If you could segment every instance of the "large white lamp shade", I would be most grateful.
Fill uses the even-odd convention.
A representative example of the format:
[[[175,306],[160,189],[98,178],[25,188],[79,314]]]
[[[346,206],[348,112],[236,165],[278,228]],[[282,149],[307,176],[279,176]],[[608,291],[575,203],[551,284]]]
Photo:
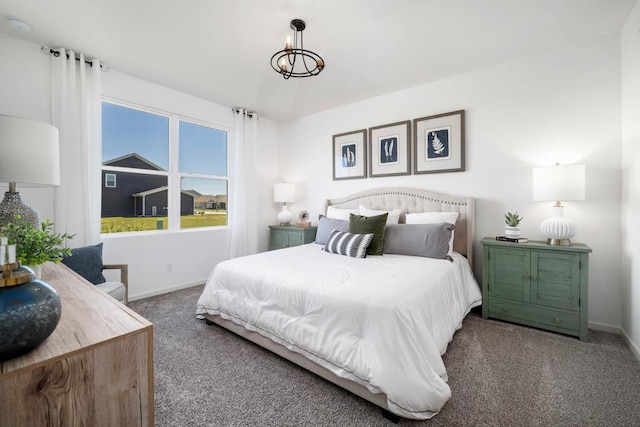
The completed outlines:
[[[295,201],[295,187],[293,184],[285,183],[276,183],[274,186],[274,202],[283,203],[282,210],[278,213],[277,218],[281,226],[282,225],[290,225],[293,218],[292,214],[289,212],[286,203]]]
[[[571,239],[577,232],[577,227],[574,221],[564,216],[564,208],[561,201],[585,200],[585,165],[557,165],[546,167],[533,168],[533,201],[555,201],[552,217],[547,219],[541,223],[540,230],[547,238],[547,243],[554,245],[571,245]]]
[[[36,227],[40,226],[39,214],[34,209],[24,204],[16,188],[17,184],[27,187],[43,187],[60,185],[59,135],[58,129],[49,124],[6,115],[0,115],[0,182],[9,183],[9,190],[0,204],[0,227],[11,222],[16,214],[21,215],[22,220],[32,223]]]

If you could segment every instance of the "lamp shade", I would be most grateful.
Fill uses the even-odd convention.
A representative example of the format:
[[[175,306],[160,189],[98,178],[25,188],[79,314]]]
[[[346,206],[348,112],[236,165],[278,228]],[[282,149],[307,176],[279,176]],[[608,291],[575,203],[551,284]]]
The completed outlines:
[[[585,165],[555,165],[557,166],[539,167],[533,169],[533,201],[556,201],[585,200]]]
[[[16,183],[27,187],[60,186],[59,134],[58,129],[52,125],[16,117],[0,115],[0,182],[7,183]]]
[[[295,201],[295,187],[293,184],[283,183],[276,183],[274,186],[274,202],[281,202],[286,203]]]

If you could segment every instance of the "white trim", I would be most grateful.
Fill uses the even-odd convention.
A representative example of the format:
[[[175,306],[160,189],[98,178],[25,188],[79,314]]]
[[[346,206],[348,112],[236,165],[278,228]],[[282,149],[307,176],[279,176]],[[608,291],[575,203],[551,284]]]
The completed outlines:
[[[624,328],[620,328],[621,332],[621,335],[629,347],[631,351],[638,361],[640,362],[640,346],[634,342],[630,336]]]
[[[113,104],[120,106],[144,111],[150,113],[165,116],[169,118],[174,117],[183,121],[187,121],[204,126],[227,132],[227,144],[229,144],[229,137],[232,133],[232,128],[212,122],[207,122],[189,117],[184,115],[178,114],[155,108],[150,107],[140,104],[124,101],[106,96],[102,96],[101,100]]]
[[[139,236],[142,237],[152,235],[160,235],[164,236],[173,233],[182,233],[197,232],[199,233],[211,231],[219,232],[228,231],[230,228],[228,224],[227,225],[185,228],[178,230],[147,230],[131,232],[107,233],[101,233],[100,236],[101,240],[113,238],[130,237],[135,237]]]
[[[628,346],[632,353],[640,363],[640,346],[632,340],[631,336],[628,333],[623,327],[618,327],[606,324],[599,323],[593,322],[589,322],[588,327],[590,329],[612,333],[620,335]]]
[[[203,280],[185,283],[155,291],[138,294],[132,296],[130,295],[128,299],[129,302],[146,298],[158,295],[160,295],[183,289],[189,288],[195,286],[202,285],[207,281],[204,278]],[[196,312],[194,307],[194,313]]]
[[[594,322],[588,322],[588,328],[594,330],[612,333],[620,335],[621,334],[621,330],[620,326],[616,326],[602,323]]]
[[[101,165],[102,171],[108,171],[121,172],[133,174],[150,175],[165,176],[169,176],[169,171],[160,171],[148,169],[142,169],[122,167]]]

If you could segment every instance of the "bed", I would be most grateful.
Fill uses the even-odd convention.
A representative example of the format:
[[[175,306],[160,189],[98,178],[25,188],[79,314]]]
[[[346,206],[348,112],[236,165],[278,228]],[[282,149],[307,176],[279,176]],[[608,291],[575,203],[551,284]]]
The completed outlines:
[[[409,214],[428,212],[458,212],[453,239],[453,251],[446,259],[390,254],[360,258],[342,256],[322,250],[323,246],[315,243],[228,260],[215,267],[197,304],[196,314],[210,323],[215,323],[277,354],[381,407],[388,418],[429,419],[437,413],[451,396],[445,368],[441,357],[468,312],[481,303],[481,293],[471,271],[473,241],[474,206],[472,198],[440,194],[421,189],[405,188],[385,188],[364,191],[342,198],[327,200],[327,207],[342,209],[371,209],[383,211],[401,210],[399,222],[404,223]]]

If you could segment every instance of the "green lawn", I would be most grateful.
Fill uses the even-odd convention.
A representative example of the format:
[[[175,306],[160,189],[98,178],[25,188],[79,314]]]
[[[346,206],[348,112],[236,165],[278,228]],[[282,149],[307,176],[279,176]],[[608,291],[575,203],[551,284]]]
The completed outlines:
[[[101,219],[101,233],[110,233],[127,232],[151,230],[166,229],[168,224],[167,217],[157,217],[110,217]],[[205,227],[227,225],[227,213],[214,214],[192,215],[181,216],[181,228],[188,228]]]

